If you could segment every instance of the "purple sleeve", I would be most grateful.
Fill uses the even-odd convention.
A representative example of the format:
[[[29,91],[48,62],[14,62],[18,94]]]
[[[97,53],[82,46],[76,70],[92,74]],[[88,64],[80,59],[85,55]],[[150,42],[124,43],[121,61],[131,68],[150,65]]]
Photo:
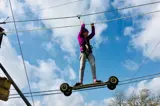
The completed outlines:
[[[78,35],[78,37],[82,37],[83,30],[85,29],[85,24],[82,24],[81,27],[80,31]]]
[[[95,28],[96,27],[92,26],[92,32],[88,37],[89,39],[93,39],[92,38],[95,34]]]

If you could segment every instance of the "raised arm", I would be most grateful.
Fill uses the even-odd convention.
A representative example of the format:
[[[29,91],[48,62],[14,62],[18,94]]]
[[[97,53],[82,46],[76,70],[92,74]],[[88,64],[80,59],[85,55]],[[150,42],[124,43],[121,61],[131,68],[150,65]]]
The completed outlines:
[[[95,34],[95,28],[93,22],[91,25],[92,32],[91,33],[88,37],[89,39],[93,39],[92,38]]]
[[[81,27],[80,31],[78,35],[78,37],[82,37],[82,34],[85,28],[85,25],[82,21],[81,23]]]

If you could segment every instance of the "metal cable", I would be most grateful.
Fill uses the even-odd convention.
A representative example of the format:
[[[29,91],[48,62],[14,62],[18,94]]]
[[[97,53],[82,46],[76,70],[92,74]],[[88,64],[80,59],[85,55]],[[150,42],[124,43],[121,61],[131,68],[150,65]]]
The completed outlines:
[[[150,80],[155,78],[159,78],[160,76],[160,75],[155,77],[145,78],[141,79],[130,82],[121,83],[116,86],[119,86],[124,85],[132,83],[134,83],[146,80]],[[106,88],[106,86],[101,86],[99,87],[85,88],[86,89],[74,90],[73,92],[85,91],[89,90],[93,90],[97,89]],[[56,92],[58,93],[49,93],[36,95],[32,95],[35,97],[44,96],[55,95],[60,94],[64,94],[60,92]],[[10,97],[9,99],[21,98],[18,96],[12,96],[14,97]],[[24,96],[27,97],[31,97],[29,96]]]
[[[30,85],[28,77],[26,68],[24,60],[23,53],[22,51],[20,42],[18,34],[16,25],[15,21],[12,7],[11,0],[9,0],[10,8],[11,6],[11,11],[14,22],[14,24],[16,32],[17,37],[20,50],[22,57],[24,67],[27,78],[28,83],[30,92],[31,94],[33,105],[34,106],[35,106],[34,103],[33,97],[32,94]]]
[[[101,24],[115,21],[119,20],[126,19],[138,16],[143,16],[155,13],[159,13],[160,11],[160,10],[158,10],[156,11],[148,12],[141,14],[136,15],[126,16],[118,18],[116,18],[108,20],[97,22],[93,23],[96,24]],[[32,29],[26,30],[19,30],[17,31],[22,33],[23,32],[35,31],[42,30],[56,29],[61,28],[66,28],[77,27],[81,25],[69,25],[67,26],[61,26],[57,27],[43,28]],[[5,32],[6,34],[9,33],[7,34],[12,33],[15,31],[11,31],[9,32]],[[89,24],[84,24],[87,25],[91,25]]]
[[[154,2],[143,4],[133,6],[121,8],[118,9],[118,8],[114,10],[111,10],[99,12],[92,13],[80,15],[81,17],[93,15],[105,13],[114,12],[119,10],[123,10],[132,8],[139,7],[147,5],[160,3],[160,1],[156,1],[158,2]],[[67,16],[63,17],[51,18],[47,18],[39,19],[25,20],[18,20],[14,22],[23,22],[36,21],[40,21],[44,20],[42,21],[49,20],[53,20],[62,19],[73,18],[77,18],[77,14],[76,16]],[[13,21],[8,21],[5,23],[13,23]]]

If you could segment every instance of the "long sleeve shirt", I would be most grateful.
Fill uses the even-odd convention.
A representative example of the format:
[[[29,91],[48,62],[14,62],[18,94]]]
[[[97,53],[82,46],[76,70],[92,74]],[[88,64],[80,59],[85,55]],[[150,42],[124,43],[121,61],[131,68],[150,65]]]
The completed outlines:
[[[85,50],[84,46],[87,44],[89,47],[90,45],[90,39],[92,39],[95,34],[95,28],[96,27],[92,26],[92,31],[90,35],[86,37],[85,38],[83,34],[85,29],[85,24],[82,24],[81,27],[80,31],[78,35],[78,41],[80,46],[80,50],[81,52]],[[91,48],[89,52],[92,53],[92,52]]]

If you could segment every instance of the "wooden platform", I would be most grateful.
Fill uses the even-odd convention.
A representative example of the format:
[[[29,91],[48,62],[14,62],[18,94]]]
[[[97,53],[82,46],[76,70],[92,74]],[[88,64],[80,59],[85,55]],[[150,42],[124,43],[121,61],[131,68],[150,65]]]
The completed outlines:
[[[86,84],[78,86],[74,86],[73,85],[72,90],[76,90],[81,89],[95,87],[100,86],[104,86],[108,84],[108,80],[107,82],[98,83],[94,83]]]

